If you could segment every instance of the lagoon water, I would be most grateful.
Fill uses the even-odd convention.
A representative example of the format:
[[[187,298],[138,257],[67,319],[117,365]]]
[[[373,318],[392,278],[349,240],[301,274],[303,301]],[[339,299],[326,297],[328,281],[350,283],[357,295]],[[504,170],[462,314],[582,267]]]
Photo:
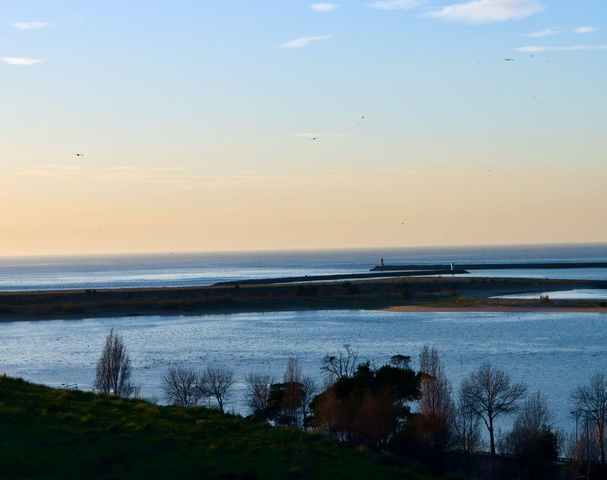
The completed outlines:
[[[141,386],[142,396],[162,398],[161,377],[171,363],[203,367],[207,362],[220,363],[235,369],[237,382],[230,408],[246,414],[243,402],[245,374],[253,370],[271,373],[279,381],[289,356],[299,357],[307,374],[320,379],[321,358],[347,343],[358,349],[361,360],[369,359],[380,364],[396,354],[412,355],[414,369],[419,351],[424,344],[436,345],[456,390],[463,377],[487,360],[509,372],[515,381],[526,381],[531,391],[540,390],[547,395],[560,426],[573,429],[568,398],[573,389],[586,382],[594,372],[607,372],[607,315],[590,313],[404,313],[361,311],[306,311],[225,315],[147,317],[0,323],[0,372],[56,387],[69,383],[91,390],[96,365],[105,337],[113,326],[124,338],[134,365],[133,381]],[[129,256],[0,258],[0,291],[88,288],[117,288],[207,285],[221,281],[284,276],[366,272],[383,257],[387,265],[407,263],[607,262],[607,245],[400,249],[210,254],[168,254]],[[605,269],[473,272],[475,276],[562,278],[607,280],[607,269]]]
[[[134,365],[133,379],[145,397],[155,396],[162,400],[161,377],[169,365],[205,366],[207,362],[223,364],[235,369],[237,382],[230,408],[246,414],[243,402],[245,374],[253,370],[270,373],[280,381],[287,359],[292,356],[301,360],[305,373],[320,379],[321,358],[347,343],[359,350],[360,358],[382,364],[395,354],[411,355],[413,368],[417,368],[417,356],[424,343],[437,346],[455,390],[466,375],[487,360],[510,373],[514,380],[527,382],[530,391],[540,390],[546,394],[560,426],[571,429],[569,396],[573,389],[586,382],[593,373],[607,371],[607,315],[591,313],[407,313],[405,312],[353,311],[315,311],[221,315],[126,318],[0,323],[2,346],[0,356],[0,372],[56,387],[66,383],[77,384],[80,389],[91,389],[95,366],[106,335],[112,327],[124,337]]]

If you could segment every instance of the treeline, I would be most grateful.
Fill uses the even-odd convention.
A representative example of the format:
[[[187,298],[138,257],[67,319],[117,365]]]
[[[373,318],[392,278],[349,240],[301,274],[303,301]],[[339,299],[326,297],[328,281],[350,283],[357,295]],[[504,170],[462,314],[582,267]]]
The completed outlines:
[[[276,379],[266,372],[250,371],[245,378],[246,402],[251,417],[275,425],[319,432],[341,443],[382,451],[388,451],[406,458],[420,460],[436,474],[461,470],[473,477],[546,479],[561,478],[606,479],[607,475],[605,446],[607,418],[607,380],[601,372],[571,393],[572,414],[576,423],[575,433],[567,434],[555,425],[555,416],[542,393],[538,391],[529,393],[526,385],[512,380],[508,373],[486,362],[466,377],[456,393],[448,379],[436,348],[425,345],[419,355],[419,371],[412,370],[410,356],[395,355],[383,366],[359,360],[358,351],[345,344],[342,349],[323,358],[320,378],[305,376],[298,358],[289,358],[282,378]],[[211,402],[223,413],[235,381],[234,371],[226,366],[210,364],[201,369],[184,366],[170,366],[160,380],[165,401],[176,406],[188,407]],[[139,394],[131,381],[131,364],[122,338],[111,330],[96,368],[95,390],[127,397]],[[512,428],[504,432],[496,429],[496,419],[513,416]]]

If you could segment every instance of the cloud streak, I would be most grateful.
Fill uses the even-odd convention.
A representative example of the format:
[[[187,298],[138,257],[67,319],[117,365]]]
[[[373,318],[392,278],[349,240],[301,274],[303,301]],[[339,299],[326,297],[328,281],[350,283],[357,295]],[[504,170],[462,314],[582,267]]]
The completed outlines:
[[[564,33],[585,34],[594,32],[599,29],[596,27],[584,26],[586,27],[581,27],[570,31],[558,29],[554,29],[550,28],[540,31],[528,33],[526,36],[533,38],[539,38],[556,34]]]
[[[300,138],[340,138],[349,137],[349,134],[341,133],[326,134],[316,133],[297,133],[299,134],[294,134],[293,137]]]
[[[573,33],[580,34],[585,34],[594,32],[598,30],[598,28],[596,27],[584,26],[586,27],[581,27],[574,30]]]
[[[285,43],[278,46],[280,48],[289,48],[287,49],[296,48],[301,48],[305,47],[314,42],[331,39],[333,35],[322,35],[320,36],[315,36],[303,37],[295,39]]]
[[[499,22],[503,22],[511,20],[519,20],[544,10],[545,8],[541,3],[533,0],[479,0],[470,2],[452,5],[424,15],[429,17],[452,22],[462,22],[474,24],[479,24]]]
[[[367,4],[367,6],[375,9],[382,10],[408,10],[416,7],[426,3],[425,0],[389,0],[385,1],[377,1]]]
[[[603,50],[607,51],[607,45],[594,46],[590,45],[576,45],[572,46],[557,47],[543,46],[527,46],[516,48],[516,51],[527,53],[551,52],[568,51],[576,51],[599,50]]]
[[[322,12],[327,12],[332,10],[338,7],[340,5],[335,4],[323,3],[316,3],[310,5],[310,8],[315,11]]]
[[[535,38],[539,38],[552,35],[559,33],[561,33],[561,30],[553,29],[549,28],[541,31],[533,32],[532,32],[526,35],[529,37]]]
[[[31,30],[40,29],[49,26],[49,22],[20,22],[11,24],[14,28],[16,28],[20,30]]]
[[[18,57],[0,57],[0,61],[1,61],[8,65],[15,65],[28,66],[36,64],[42,63],[43,60]]]
[[[149,168],[138,166],[119,166],[107,168],[87,168],[73,165],[51,164],[46,165],[35,165],[28,169],[14,172],[18,176],[39,177],[61,179],[93,180],[110,181],[133,182],[145,182],[174,184],[182,184],[187,181],[190,176],[185,174],[188,168],[176,166],[172,167],[161,167]]]

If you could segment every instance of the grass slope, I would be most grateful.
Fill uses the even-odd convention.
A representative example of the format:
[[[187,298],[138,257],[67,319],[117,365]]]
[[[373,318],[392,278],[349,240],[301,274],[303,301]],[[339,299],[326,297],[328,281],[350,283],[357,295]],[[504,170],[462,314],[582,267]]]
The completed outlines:
[[[154,405],[141,400],[131,400],[79,391],[57,390],[0,375],[0,478],[75,479],[115,478],[176,479],[212,478],[221,479],[286,479],[299,478],[322,479],[431,479],[421,469],[403,465],[393,457],[375,454],[364,449],[346,448],[315,434],[306,434],[292,429],[277,428],[238,417],[224,416],[215,411],[199,407],[189,409]]]

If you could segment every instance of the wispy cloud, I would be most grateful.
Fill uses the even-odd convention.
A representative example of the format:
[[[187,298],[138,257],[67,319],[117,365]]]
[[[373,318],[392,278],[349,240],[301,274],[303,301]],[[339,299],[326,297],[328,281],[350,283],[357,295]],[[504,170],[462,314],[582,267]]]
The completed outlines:
[[[163,167],[147,168],[139,166],[119,166],[107,168],[91,168],[72,165],[51,164],[47,165],[35,165],[28,169],[14,172],[18,176],[27,176],[62,179],[83,179],[108,181],[137,182],[146,182],[176,184],[181,184],[188,179],[184,177],[184,171],[189,169],[186,167]]]
[[[553,52],[564,51],[576,51],[599,50],[607,50],[607,45],[601,45],[597,46],[589,45],[576,45],[572,46],[557,47],[541,46],[527,46],[516,48],[516,51],[528,53],[535,53],[551,51]]]
[[[40,29],[49,26],[49,22],[17,22],[10,25],[20,30],[31,30]]]
[[[71,165],[65,164],[48,164],[46,165],[42,165],[34,166],[35,169],[49,169],[54,170],[52,169],[61,170],[79,170],[83,168],[82,166]]]
[[[544,30],[530,33],[525,36],[534,38],[538,38],[552,35],[557,34],[564,33],[585,34],[595,32],[599,28],[595,27],[586,26],[575,29],[571,31],[566,30],[549,28]]]
[[[539,12],[546,8],[539,2],[532,0],[478,0],[466,3],[451,5],[425,15],[431,17],[447,21],[472,23],[473,24],[480,24],[522,19]]]
[[[323,3],[314,3],[316,4],[311,4],[310,7],[311,9],[320,12],[327,12],[332,10],[338,7],[340,5],[335,4]]]
[[[279,45],[279,48],[300,48],[305,47],[312,43],[317,41],[326,40],[333,37],[330,35],[323,35],[319,36],[314,36],[298,38],[290,41],[283,44]]]
[[[585,26],[586,27],[581,27],[574,30],[573,33],[580,34],[585,34],[594,32],[598,30],[598,28],[597,27]]]
[[[535,32],[530,32],[532,33],[527,34],[528,37],[537,38],[553,35],[559,33],[561,33],[561,30],[549,28],[544,30]]]
[[[0,57],[0,61],[1,61],[8,65],[17,65],[28,66],[40,63],[42,63],[42,60],[26,58],[14,57]]]
[[[367,4],[367,6],[380,10],[408,10],[417,7],[427,2],[424,0],[388,0],[386,1],[377,1]]]
[[[343,133],[324,134],[320,133],[297,133],[299,134],[294,134],[293,137],[300,138],[340,138],[347,137],[350,135]]]

